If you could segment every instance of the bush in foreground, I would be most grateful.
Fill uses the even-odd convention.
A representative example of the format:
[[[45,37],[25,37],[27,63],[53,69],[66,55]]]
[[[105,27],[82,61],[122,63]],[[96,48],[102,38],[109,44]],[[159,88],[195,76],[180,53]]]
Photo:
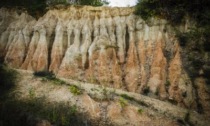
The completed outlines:
[[[13,87],[14,87],[15,84],[17,80],[17,77],[18,73],[14,70],[7,67],[6,65],[0,64],[0,78],[1,76],[0,83],[0,96],[7,92]]]

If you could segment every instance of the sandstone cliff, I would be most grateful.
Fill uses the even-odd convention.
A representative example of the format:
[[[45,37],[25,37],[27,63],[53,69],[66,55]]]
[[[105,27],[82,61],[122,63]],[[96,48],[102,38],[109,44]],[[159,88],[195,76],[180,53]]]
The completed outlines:
[[[151,97],[166,101],[170,101],[179,106],[186,108],[193,109],[197,111],[202,109],[201,113],[209,115],[210,109],[210,99],[209,90],[204,79],[202,77],[192,80],[187,72],[184,68],[181,55],[182,49],[179,45],[173,29],[166,21],[156,19],[146,23],[140,18],[133,14],[134,8],[118,8],[79,6],[71,6],[66,8],[56,9],[51,9],[42,17],[36,20],[25,12],[18,13],[16,10],[9,10],[4,8],[0,9],[0,55],[4,62],[12,67],[17,68],[35,71],[52,71],[58,76],[89,82],[110,87],[119,88],[131,92],[141,93]]]

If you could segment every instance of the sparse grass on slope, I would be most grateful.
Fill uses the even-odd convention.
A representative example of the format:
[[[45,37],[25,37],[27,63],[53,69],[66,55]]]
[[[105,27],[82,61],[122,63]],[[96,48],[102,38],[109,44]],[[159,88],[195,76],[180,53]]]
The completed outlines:
[[[39,97],[37,97],[38,93],[35,88],[29,88],[27,92],[28,92],[28,97],[24,100],[19,99],[23,94],[17,90],[15,85],[17,84],[17,72],[1,64],[0,69],[0,73],[1,77],[0,81],[1,83],[0,88],[1,92],[0,97],[0,126],[31,126],[36,125],[44,121],[47,125],[66,126],[81,126],[85,125],[83,120],[82,119],[86,118],[85,115],[78,112],[78,108],[76,105],[65,102],[54,103],[48,101],[45,96]],[[59,87],[58,86],[65,83],[65,82],[60,80],[56,78],[54,74],[45,72],[37,72],[33,74],[38,77],[38,76],[41,77],[55,86]],[[76,91],[77,95],[79,90],[78,88],[73,91],[77,90]],[[2,92],[6,92],[7,93],[2,93]]]
[[[31,123],[37,124],[37,121],[47,120],[47,121],[54,125],[61,126],[69,125],[74,126],[89,125],[92,123],[90,119],[89,121],[90,115],[88,114],[97,114],[92,111],[86,113],[88,109],[99,104],[96,103],[88,96],[90,93],[94,95],[100,95],[100,93],[104,95],[111,95],[113,94],[108,92],[114,92],[113,98],[109,107],[117,105],[116,107],[121,107],[121,112],[118,116],[122,116],[126,121],[127,115],[123,116],[124,112],[128,112],[128,109],[133,108],[130,106],[136,105],[134,112],[138,115],[138,118],[150,117],[145,114],[149,111],[158,115],[153,118],[160,120],[159,116],[164,117],[164,121],[166,119],[172,120],[170,118],[181,120],[186,125],[190,124],[201,125],[207,124],[205,121],[203,122],[202,116],[193,112],[187,110],[170,104],[138,94],[124,91],[116,89],[114,90],[110,88],[101,88],[103,87],[81,82],[65,79],[59,78],[66,82],[66,84],[71,83],[75,84],[80,88],[85,90],[82,96],[73,96],[68,89],[69,85],[55,85],[50,80],[44,84],[40,78],[34,78],[31,73],[26,72],[20,75],[25,75],[21,81],[17,86],[17,91],[21,94],[10,95],[10,98],[6,100],[6,98],[0,105],[0,126],[23,126],[32,125]],[[104,101],[96,101],[98,102],[105,103]],[[93,123],[96,122],[99,120],[94,120]],[[88,123],[83,123],[86,121]],[[20,100],[14,99],[16,98]],[[80,100],[85,99],[87,100]],[[127,119],[132,122],[131,120]]]
[[[13,88],[17,80],[17,76],[18,74],[15,70],[8,68],[6,65],[0,64],[0,98],[1,98]]]
[[[24,126],[35,125],[40,122],[46,119],[48,123],[51,124],[59,126],[79,126],[84,125],[82,120],[81,122],[81,114],[78,114],[77,108],[78,107],[74,105],[70,106],[69,104],[65,103],[55,103],[51,104],[44,102],[47,100],[44,98],[33,98],[27,101],[21,101],[13,99],[3,101],[0,105],[0,126]]]

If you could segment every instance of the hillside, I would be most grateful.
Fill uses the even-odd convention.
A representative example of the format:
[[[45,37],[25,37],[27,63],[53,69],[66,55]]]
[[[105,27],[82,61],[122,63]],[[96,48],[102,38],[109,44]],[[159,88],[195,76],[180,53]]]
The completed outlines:
[[[208,124],[208,120],[205,120],[204,117],[195,112],[184,109],[171,104],[167,103],[144,96],[135,93],[131,93],[116,89],[108,88],[96,85],[62,78],[57,81],[35,76],[29,71],[18,70],[19,76],[18,82],[10,94],[10,100],[3,100],[1,107],[6,111],[10,109],[15,110],[12,116],[17,116],[16,123],[22,123],[29,126],[37,125],[42,126],[59,125],[84,126],[82,125],[103,126],[113,125],[116,126],[138,126],[143,124],[146,125],[160,125],[164,126],[173,125],[173,126],[186,125],[190,124],[203,126]],[[82,91],[78,94],[70,88],[73,87],[78,87],[74,89]],[[2,124],[6,124],[3,119]],[[15,105],[22,105],[18,107]]]
[[[182,121],[188,111],[194,111],[195,115],[189,114],[191,123],[195,125],[204,125],[206,121],[201,121],[203,115],[203,119],[210,117],[210,87],[203,75],[204,67],[196,71],[197,75],[193,77],[187,68],[192,68],[192,64],[187,61],[185,57],[193,56],[188,51],[180,46],[180,42],[176,35],[175,27],[170,25],[167,21],[160,19],[153,18],[147,23],[139,17],[133,14],[135,8],[124,8],[94,7],[88,6],[64,6],[60,5],[49,8],[46,14],[38,19],[35,19],[23,10],[0,8],[0,57],[2,62],[13,68],[37,72],[44,71],[51,71],[58,77],[83,82],[87,85],[84,89],[91,91],[89,83],[99,85],[98,90],[113,88],[117,91],[119,89],[140,100],[144,99],[148,102],[145,108],[147,111],[151,107],[156,110],[159,115],[152,117],[144,115],[145,120],[137,113],[135,105],[131,105],[131,109],[126,110],[125,114],[122,114],[120,108],[114,99],[110,101],[100,102],[92,101],[87,93],[76,99],[85,104],[83,107],[93,115],[95,120],[103,118],[97,112],[102,108],[99,107],[95,110],[90,107],[101,104],[110,109],[110,113],[108,112],[105,117],[111,116],[114,125],[126,125],[129,121],[129,125],[136,125],[141,123],[141,121],[150,120],[158,121],[167,117],[162,113],[168,113],[170,116],[164,124],[170,123],[175,125],[180,117]],[[56,96],[49,94],[51,85],[42,87],[43,85],[40,80],[24,74],[28,79],[23,77],[24,85],[20,81],[20,88],[23,86],[23,92],[28,93],[28,89],[24,86],[35,86],[31,83],[37,83],[41,89],[37,89],[38,92],[42,90],[42,92],[36,94],[45,95],[52,97],[63,102],[71,97],[67,92],[63,94],[62,92],[68,91],[68,86],[54,87]],[[189,21],[177,28],[183,31],[187,31],[191,25]],[[205,53],[206,59],[210,59],[208,53]],[[112,113],[111,110],[115,112],[113,106],[116,106],[116,113]],[[56,88],[62,88],[62,90],[57,92]],[[130,110],[136,111],[130,114]],[[98,94],[93,94],[94,97]]]

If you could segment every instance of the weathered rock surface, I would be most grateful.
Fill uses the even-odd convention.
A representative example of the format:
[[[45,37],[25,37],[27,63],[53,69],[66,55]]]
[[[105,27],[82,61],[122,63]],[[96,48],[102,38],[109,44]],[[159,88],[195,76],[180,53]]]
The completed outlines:
[[[153,20],[148,24],[144,22],[141,18],[136,16],[132,13],[135,8],[119,8],[95,7],[83,6],[85,7],[70,6],[70,7],[58,9],[51,9],[42,17],[36,20],[23,11],[20,15],[14,10],[0,9],[0,55],[4,62],[15,68],[20,68],[28,70],[39,71],[47,70],[52,71],[58,75],[63,77],[76,79],[95,83],[106,86],[123,89],[129,91],[148,95],[155,98],[168,101],[172,101],[179,106],[191,109],[198,110],[200,105],[204,109],[205,113],[209,113],[210,103],[210,99],[209,90],[206,86],[205,81],[199,78],[196,82],[201,83],[196,89],[187,73],[183,68],[182,58],[180,54],[181,50],[172,28],[166,21],[157,19]]]

